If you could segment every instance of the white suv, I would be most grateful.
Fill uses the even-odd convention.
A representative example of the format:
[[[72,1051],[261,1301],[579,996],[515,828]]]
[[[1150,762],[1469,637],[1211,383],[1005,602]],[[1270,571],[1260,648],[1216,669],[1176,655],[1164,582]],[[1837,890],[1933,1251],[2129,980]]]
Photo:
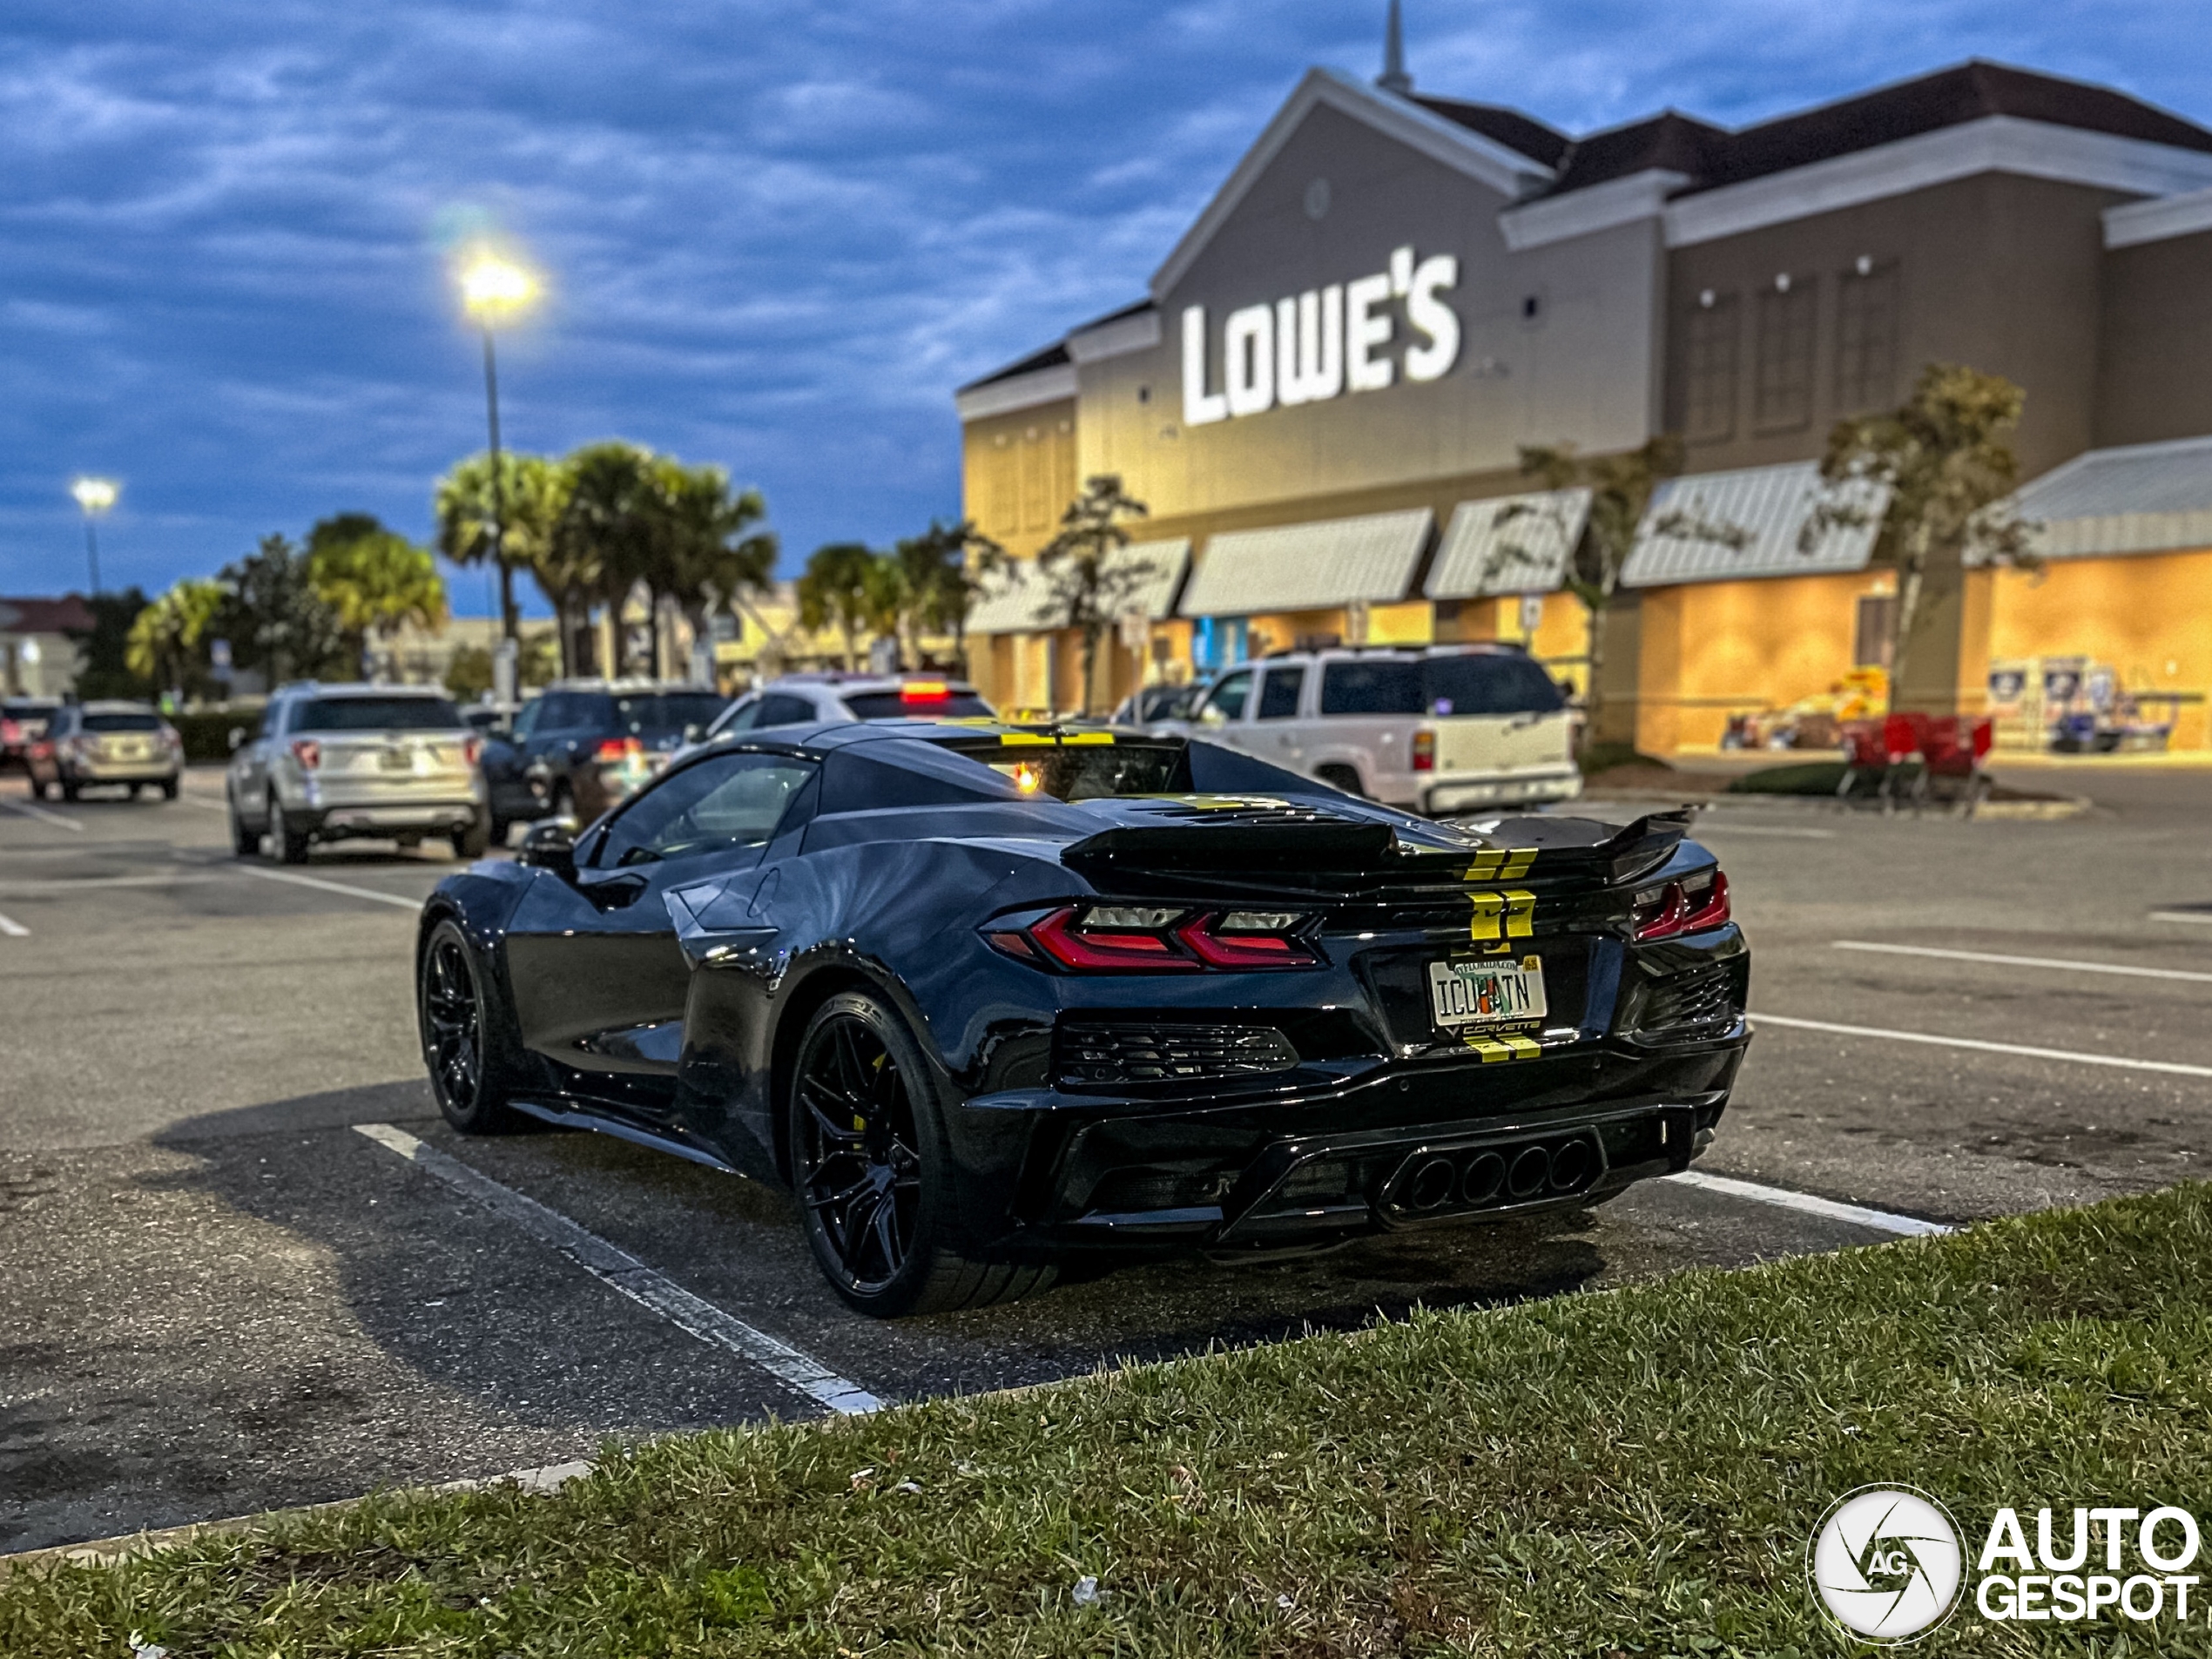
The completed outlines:
[[[1188,720],[1164,723],[1169,728],[1231,746],[1352,792],[1433,815],[1564,800],[1578,796],[1583,786],[1574,756],[1575,718],[1559,685],[1518,646],[1480,646],[1332,649],[1280,654],[1225,672],[1209,687]]]
[[[892,719],[988,718],[995,712],[968,683],[930,673],[871,674],[834,672],[793,674],[776,678],[731,705],[708,728],[707,736],[781,726]]]

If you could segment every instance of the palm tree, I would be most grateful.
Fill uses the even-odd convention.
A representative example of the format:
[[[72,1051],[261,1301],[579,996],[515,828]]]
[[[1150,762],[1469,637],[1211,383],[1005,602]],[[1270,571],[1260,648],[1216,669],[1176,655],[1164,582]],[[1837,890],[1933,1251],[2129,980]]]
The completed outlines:
[[[779,544],[773,531],[756,528],[765,516],[765,501],[757,489],[732,493],[727,472],[715,466],[689,467],[671,457],[659,457],[653,465],[648,509],[652,523],[652,552],[644,577],[658,611],[661,597],[671,599],[686,621],[694,642],[707,638],[710,613],[733,605],[742,593],[769,591]]]
[[[1149,507],[1124,493],[1119,475],[1094,475],[1063,515],[1061,531],[1039,552],[1037,563],[1047,582],[1048,596],[1041,620],[1082,631],[1083,654],[1082,711],[1089,713],[1092,704],[1098,640],[1127,605],[1157,573],[1147,561],[1124,562],[1113,556],[1130,543],[1129,532],[1118,520],[1147,515]]]
[[[348,513],[325,519],[313,527],[307,540],[307,576],[316,592],[335,614],[350,656],[358,662],[373,639],[394,631],[410,622],[427,629],[442,628],[448,613],[444,589],[430,550],[410,543],[369,514]]]
[[[529,570],[557,614],[564,667],[572,660],[574,632],[588,622],[589,598],[595,583],[594,575],[556,556],[553,536],[569,496],[570,482],[565,463],[543,456],[503,450],[499,472],[504,520],[502,550],[508,566]],[[489,455],[479,452],[456,465],[435,487],[436,550],[460,565],[475,566],[490,558],[495,500]]]
[[[642,448],[622,441],[605,441],[577,449],[564,462],[569,489],[550,537],[552,555],[571,570],[588,573],[588,592],[608,610],[614,641],[611,668],[617,674],[627,671],[622,610],[633,592],[653,568],[658,528],[655,509],[654,457]]]
[[[871,596],[872,570],[878,557],[866,545],[855,543],[827,543],[815,550],[795,585],[799,622],[810,632],[834,624],[843,634],[846,669],[856,668],[856,636],[874,614],[880,594]]]
[[[960,672],[966,674],[965,631],[967,617],[982,578],[1003,566],[1007,557],[1004,547],[976,529],[972,520],[964,519],[949,526],[934,519],[925,533],[897,541],[893,555],[903,577],[907,597],[906,618],[918,633],[922,630],[951,633]]]
[[[207,678],[199,647],[209,626],[223,605],[226,592],[220,582],[204,578],[182,578],[142,610],[133,620],[125,642],[125,665],[132,673],[162,688],[192,692]]]

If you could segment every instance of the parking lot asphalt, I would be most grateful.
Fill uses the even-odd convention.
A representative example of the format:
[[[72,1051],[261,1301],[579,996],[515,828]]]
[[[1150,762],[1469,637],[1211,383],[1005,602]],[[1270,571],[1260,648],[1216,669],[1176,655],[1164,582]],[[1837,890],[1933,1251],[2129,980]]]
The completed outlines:
[[[413,1037],[408,952],[415,907],[452,862],[443,852],[336,848],[293,870],[233,859],[215,773],[194,773],[179,801],[32,803],[15,776],[0,786],[0,1551],[588,1457],[603,1440],[821,1409],[743,1351],[699,1336],[668,1312],[671,1296],[780,1344],[886,1400],[1034,1383],[1116,1362],[1357,1325],[1417,1305],[1480,1305],[1891,1238],[1892,1225],[1789,1206],[1791,1193],[1949,1222],[2147,1190],[2194,1175],[2212,1092],[2212,923],[2153,918],[2212,914],[2212,772],[2175,770],[2069,779],[2099,809],[2053,824],[1844,815],[1792,803],[1716,809],[1696,832],[1723,856],[1754,951],[1758,1037],[1704,1171],[1762,1184],[1766,1197],[1653,1183],[1605,1207],[1508,1224],[1397,1235],[1286,1263],[1220,1266],[1194,1257],[1087,1274],[1012,1307],[885,1325],[853,1318],[820,1283],[781,1193],[597,1136],[550,1133],[470,1141],[451,1135],[433,1108]],[[551,1213],[535,1231],[354,1127],[387,1123]],[[563,1225],[635,1259],[636,1273],[597,1273],[557,1242]]]

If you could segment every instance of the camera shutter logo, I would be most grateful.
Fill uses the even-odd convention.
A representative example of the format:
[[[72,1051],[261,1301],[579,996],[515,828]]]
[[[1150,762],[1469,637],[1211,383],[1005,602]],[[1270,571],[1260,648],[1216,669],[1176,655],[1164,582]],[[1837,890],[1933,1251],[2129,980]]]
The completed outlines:
[[[1879,1642],[1903,1642],[1924,1635],[1950,1614],[1959,1600],[1963,1577],[1962,1549],[1956,1525],[1936,1500],[1910,1488],[1867,1487],[1845,1495],[1830,1508],[1814,1538],[1809,1567],[1814,1590],[1831,1617],[1850,1633]]]

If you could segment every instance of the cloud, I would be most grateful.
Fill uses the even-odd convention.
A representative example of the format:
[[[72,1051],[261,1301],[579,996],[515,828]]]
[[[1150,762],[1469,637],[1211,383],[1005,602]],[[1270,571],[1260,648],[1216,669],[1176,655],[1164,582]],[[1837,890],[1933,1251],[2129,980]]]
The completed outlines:
[[[1309,64],[1374,72],[1384,1],[860,0],[836,9],[787,0],[385,0],[385,3],[14,0],[0,28],[0,590],[49,590],[74,578],[81,546],[67,479],[91,469],[126,481],[102,550],[114,577],[152,586],[233,559],[260,534],[361,508],[424,536],[435,475],[482,442],[479,348],[454,319],[442,243],[462,219],[503,227],[548,267],[544,314],[501,341],[509,440],[547,450],[616,433],[724,465],[764,488],[790,550],[854,536],[880,542],[959,506],[951,388],[1131,298]],[[2212,115],[2212,82],[2192,4],[2101,0],[1841,0],[1819,9],[1730,0],[1462,5],[1407,0],[1411,65],[1425,88],[1505,102],[1580,131],[1673,105],[1739,123],[1979,52],[2121,84],[2188,114]]]

